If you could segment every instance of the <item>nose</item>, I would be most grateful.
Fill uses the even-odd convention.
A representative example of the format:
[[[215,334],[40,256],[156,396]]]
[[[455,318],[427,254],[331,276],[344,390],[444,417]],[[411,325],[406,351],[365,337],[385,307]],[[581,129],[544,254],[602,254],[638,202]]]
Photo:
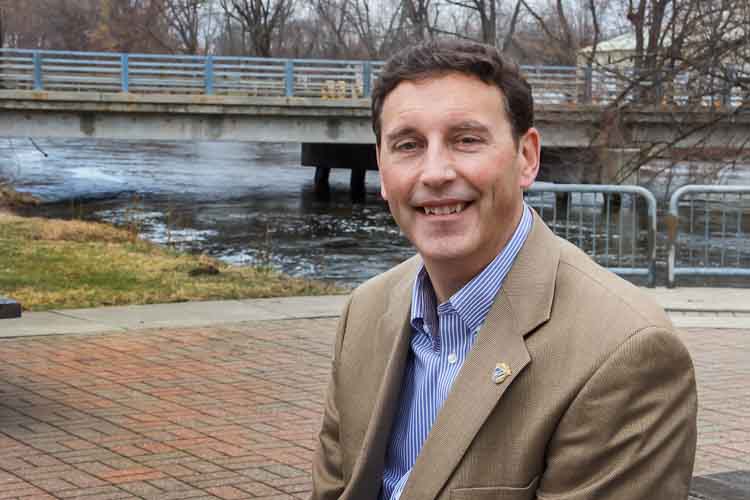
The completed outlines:
[[[445,146],[439,143],[429,143],[426,153],[423,157],[423,166],[420,178],[422,183],[428,187],[437,188],[456,179],[456,174],[453,157]]]

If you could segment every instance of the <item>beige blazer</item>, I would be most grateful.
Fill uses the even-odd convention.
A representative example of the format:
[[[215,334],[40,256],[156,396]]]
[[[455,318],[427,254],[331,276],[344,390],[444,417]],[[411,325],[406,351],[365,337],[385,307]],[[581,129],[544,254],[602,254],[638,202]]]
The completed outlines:
[[[400,500],[457,499],[548,500],[687,499],[696,442],[696,393],[693,367],[688,352],[676,337],[664,312],[635,287],[604,270],[574,246],[558,238],[535,216],[533,228],[490,312],[415,463]],[[381,486],[385,455],[409,349],[411,292],[419,261],[416,257],[362,285],[352,294],[340,322],[321,432],[313,466],[313,499],[376,500]],[[512,374],[499,384],[491,377],[498,362],[508,364]]]

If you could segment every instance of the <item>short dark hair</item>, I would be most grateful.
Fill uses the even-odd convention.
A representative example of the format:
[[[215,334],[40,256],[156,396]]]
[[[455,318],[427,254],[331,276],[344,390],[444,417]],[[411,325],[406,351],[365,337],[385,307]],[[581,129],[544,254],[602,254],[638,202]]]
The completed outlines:
[[[495,47],[475,42],[451,39],[444,39],[423,43],[403,49],[387,60],[374,86],[372,94],[372,124],[378,146],[381,138],[381,117],[384,100],[402,81],[416,81],[452,72],[456,72],[476,77],[488,85],[494,85],[501,90],[504,97],[505,110],[511,123],[513,138],[517,143],[519,139],[533,124],[533,99],[530,85],[521,74],[517,65],[503,56]]]

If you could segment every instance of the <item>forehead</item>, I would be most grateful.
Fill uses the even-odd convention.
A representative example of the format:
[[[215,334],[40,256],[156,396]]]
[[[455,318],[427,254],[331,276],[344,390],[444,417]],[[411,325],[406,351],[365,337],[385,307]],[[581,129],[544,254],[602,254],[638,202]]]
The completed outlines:
[[[398,84],[384,99],[381,117],[383,130],[401,125],[405,122],[422,122],[433,125],[459,120],[472,119],[491,125],[500,125],[507,121],[504,95],[498,87],[485,83],[478,78],[460,73],[450,73],[412,81],[408,80]]]

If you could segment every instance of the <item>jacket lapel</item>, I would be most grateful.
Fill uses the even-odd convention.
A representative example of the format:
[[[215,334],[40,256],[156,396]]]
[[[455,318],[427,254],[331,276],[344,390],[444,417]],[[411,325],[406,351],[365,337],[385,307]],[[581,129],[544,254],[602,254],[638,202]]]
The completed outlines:
[[[535,213],[533,227],[481,329],[477,340],[454,383],[415,463],[401,499],[406,500],[416,499],[420,500],[436,498],[460,461],[476,435],[507,389],[531,360],[523,336],[549,319],[554,291],[554,283],[559,257],[559,245],[555,237]],[[511,374],[500,383],[493,382],[493,373],[498,362],[510,366]]]
[[[403,376],[410,347],[411,330],[410,323],[411,294],[416,271],[421,260],[414,258],[414,266],[409,266],[394,289],[386,291],[391,293],[386,313],[380,318],[375,329],[371,334],[377,334],[380,341],[391,346],[381,384],[376,396],[371,417],[363,441],[362,451],[353,468],[352,477],[341,498],[356,500],[370,498],[377,498],[382,483],[385,455],[389,441],[394,416],[398,405]],[[387,346],[383,352],[389,352]]]

